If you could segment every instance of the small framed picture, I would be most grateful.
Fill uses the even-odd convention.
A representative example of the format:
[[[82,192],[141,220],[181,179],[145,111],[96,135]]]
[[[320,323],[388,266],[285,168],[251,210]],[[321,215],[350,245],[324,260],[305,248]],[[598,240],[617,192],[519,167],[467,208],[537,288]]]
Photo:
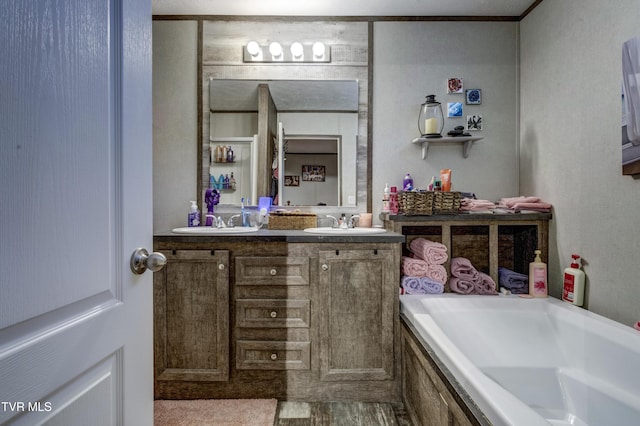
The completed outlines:
[[[302,165],[302,181],[321,182],[325,182],[325,166],[307,165]]]
[[[449,78],[447,81],[447,93],[451,94],[456,93],[463,93],[463,80],[460,78]]]
[[[468,89],[465,91],[466,97],[466,104],[471,105],[477,105],[481,104],[481,89]]]
[[[453,103],[447,103],[447,117],[450,118],[462,117],[463,115],[463,103],[461,102],[457,102]]]
[[[297,175],[285,175],[284,180],[284,186],[299,186],[300,184],[300,177]]]
[[[467,130],[472,131],[482,130],[483,128],[483,120],[482,115],[468,115],[467,118]]]

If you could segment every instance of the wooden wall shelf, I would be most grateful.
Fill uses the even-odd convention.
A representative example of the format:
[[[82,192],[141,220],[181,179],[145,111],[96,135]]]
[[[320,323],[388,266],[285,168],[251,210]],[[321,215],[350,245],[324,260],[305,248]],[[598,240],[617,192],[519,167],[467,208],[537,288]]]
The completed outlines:
[[[463,158],[467,158],[473,142],[483,139],[483,137],[457,136],[459,137],[453,137],[431,138],[420,137],[413,139],[412,143],[422,145],[422,158],[423,160],[427,158],[430,144],[435,143],[463,143]]]

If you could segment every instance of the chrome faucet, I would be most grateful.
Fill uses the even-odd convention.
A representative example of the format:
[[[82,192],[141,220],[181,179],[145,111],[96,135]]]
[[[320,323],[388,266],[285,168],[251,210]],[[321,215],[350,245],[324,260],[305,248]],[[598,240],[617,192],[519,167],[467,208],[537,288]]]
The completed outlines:
[[[333,221],[332,227],[334,228],[338,228],[339,226],[339,222],[337,218],[331,215],[326,215],[326,218],[332,219]]]
[[[227,224],[228,227],[235,227],[235,225],[233,221],[234,218],[241,217],[241,215],[240,214],[236,214],[229,217]]]
[[[218,216],[216,219],[215,223],[217,228],[226,228],[224,221],[221,216]]]
[[[354,223],[354,219],[358,219],[359,222],[360,215],[356,215],[358,214],[351,216],[348,222],[348,228],[353,228],[355,227]]]

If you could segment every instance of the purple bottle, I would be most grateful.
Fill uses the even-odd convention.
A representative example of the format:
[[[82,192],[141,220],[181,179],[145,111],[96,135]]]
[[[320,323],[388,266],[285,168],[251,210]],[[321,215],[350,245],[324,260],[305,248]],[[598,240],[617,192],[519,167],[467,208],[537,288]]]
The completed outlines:
[[[407,173],[404,178],[403,181],[403,191],[411,191],[413,188],[413,180],[410,174],[411,173]]]

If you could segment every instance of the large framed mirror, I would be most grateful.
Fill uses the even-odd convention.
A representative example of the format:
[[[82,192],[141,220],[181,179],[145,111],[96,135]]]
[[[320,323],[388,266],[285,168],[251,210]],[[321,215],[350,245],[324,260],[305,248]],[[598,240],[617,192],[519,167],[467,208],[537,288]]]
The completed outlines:
[[[198,190],[200,198],[210,183],[210,152],[211,138],[241,137],[250,139],[257,135],[256,165],[257,169],[257,196],[271,195],[275,187],[280,205],[299,205],[313,211],[365,212],[370,204],[370,124],[369,119],[370,75],[369,50],[370,36],[368,23],[347,21],[233,20],[202,20],[201,126],[202,142],[199,146]],[[306,45],[318,39],[331,48],[331,62],[315,63],[246,63],[243,54],[248,42],[254,40],[262,45],[276,39],[285,44],[298,41]],[[324,166],[325,183],[302,181],[302,166]],[[279,168],[277,155],[278,121],[283,122],[285,138],[281,152],[289,166]],[[332,104],[324,107],[286,105],[285,98],[298,102],[302,99],[320,101]],[[235,195],[221,196],[221,204],[235,204],[234,198],[242,197],[237,188]],[[355,120],[355,131],[342,129],[349,120]],[[268,109],[268,118],[260,120],[259,112]],[[325,84],[343,86],[336,90],[329,90]],[[249,82],[253,85],[249,91],[239,87]],[[313,160],[298,157],[314,154]],[[291,121],[301,117],[303,125]],[[322,191],[333,182],[333,190]],[[273,171],[277,169],[277,179],[273,181]],[[339,106],[348,99],[350,106]],[[331,128],[328,122],[340,123]],[[327,164],[316,162],[323,157]],[[215,171],[215,177],[219,180],[220,172]]]
[[[274,204],[284,206],[357,206],[357,194],[356,165],[358,132],[358,80],[259,80],[209,79],[210,137],[210,157],[209,173],[210,185],[220,185],[220,180],[230,173],[244,177],[242,184],[250,178],[255,186],[239,185],[229,188],[225,185],[221,195],[221,203],[236,203],[257,193],[257,180],[264,177],[272,179],[268,194],[274,200]],[[238,138],[245,138],[250,144],[254,140],[258,143],[259,122],[265,114],[260,111],[259,87],[266,87],[276,115],[275,120],[283,129],[281,136],[267,141],[271,149],[271,161],[266,163],[267,170],[254,169],[257,159],[248,155],[220,160],[220,145],[227,151],[227,140],[234,141]],[[228,152],[237,152],[232,145],[228,144]],[[244,152],[256,152],[248,148]],[[244,193],[238,192],[242,186]]]

